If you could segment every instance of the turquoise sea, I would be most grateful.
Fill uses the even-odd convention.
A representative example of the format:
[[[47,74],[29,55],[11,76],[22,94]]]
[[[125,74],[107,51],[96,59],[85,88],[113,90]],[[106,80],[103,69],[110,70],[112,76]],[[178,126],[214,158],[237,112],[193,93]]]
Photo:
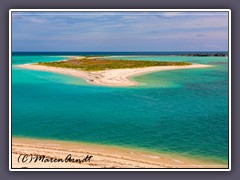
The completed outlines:
[[[147,151],[173,153],[198,158],[205,158],[209,160],[227,163],[228,159],[228,57],[199,57],[172,55],[124,55],[115,56],[103,56],[106,58],[117,59],[140,60],[173,61],[185,61],[213,65],[213,68],[178,70],[159,72],[132,77],[136,81],[140,82],[142,86],[116,88],[90,85],[81,79],[64,75],[23,69],[14,66],[18,64],[62,60],[67,58],[60,55],[12,55],[12,135],[14,136],[86,142],[143,149]]]

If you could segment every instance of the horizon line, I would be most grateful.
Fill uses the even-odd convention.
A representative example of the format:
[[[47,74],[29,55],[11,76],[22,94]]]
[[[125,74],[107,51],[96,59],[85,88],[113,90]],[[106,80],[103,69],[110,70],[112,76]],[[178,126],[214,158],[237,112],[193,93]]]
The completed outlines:
[[[12,51],[12,53],[22,53],[20,52],[28,53],[43,52],[68,52],[78,53],[93,52],[228,52],[228,50],[209,50],[211,51],[203,50],[197,50],[195,51]]]

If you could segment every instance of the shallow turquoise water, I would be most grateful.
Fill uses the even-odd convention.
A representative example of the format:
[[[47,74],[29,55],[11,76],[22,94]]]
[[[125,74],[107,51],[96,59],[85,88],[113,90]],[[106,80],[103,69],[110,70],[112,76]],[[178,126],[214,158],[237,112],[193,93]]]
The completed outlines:
[[[64,57],[50,56],[13,56],[12,62],[13,66],[12,74],[12,134],[16,136],[33,137],[77,141],[116,145],[129,147],[146,149],[152,151],[184,154],[189,156],[202,157],[217,160],[223,162],[227,162],[228,158],[228,61],[227,57],[196,57],[174,56],[137,56],[115,57],[117,59],[132,59],[174,61],[188,61],[196,63],[211,64],[215,66],[211,68],[180,70],[176,70],[161,72],[157,72],[145,75],[134,77],[135,80],[141,82],[142,86],[127,88],[116,88],[95,86],[87,84],[84,80],[59,74],[21,69],[14,66],[17,64],[29,63],[43,61],[52,61],[65,59]]]

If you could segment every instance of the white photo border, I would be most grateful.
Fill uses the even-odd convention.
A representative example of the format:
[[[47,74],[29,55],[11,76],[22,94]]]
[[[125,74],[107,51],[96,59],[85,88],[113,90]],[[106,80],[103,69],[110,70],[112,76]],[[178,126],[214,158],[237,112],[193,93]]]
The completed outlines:
[[[9,12],[9,171],[231,171],[231,9],[10,9]],[[228,74],[229,72],[228,79],[229,83],[228,92],[229,97],[228,98],[229,115],[228,120],[229,121],[228,126],[229,133],[228,136],[228,168],[118,168],[110,168],[112,169],[106,168],[107,169],[101,168],[43,168],[12,168],[12,117],[12,75],[12,12],[36,12],[41,12],[228,12]]]

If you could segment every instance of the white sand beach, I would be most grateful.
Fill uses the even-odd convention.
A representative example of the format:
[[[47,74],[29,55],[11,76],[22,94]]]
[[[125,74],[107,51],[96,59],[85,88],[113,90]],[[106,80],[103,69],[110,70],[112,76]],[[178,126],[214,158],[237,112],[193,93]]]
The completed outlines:
[[[115,69],[99,71],[90,71],[92,72],[77,70],[78,69],[63,68],[46,66],[34,64],[23,64],[21,65],[17,65],[17,67],[34,70],[53,72],[81,78],[87,81],[88,83],[96,85],[105,86],[135,86],[139,83],[129,79],[130,76],[132,76],[144,74],[159,71],[173,70],[182,69],[203,68],[208,68],[213,66],[201,64],[194,64],[182,66],[163,66],[145,67],[141,68],[119,69]]]
[[[223,164],[219,164],[202,160],[179,156],[172,154],[161,154],[151,153],[135,149],[131,149],[112,146],[108,146],[64,141],[35,139],[27,138],[18,138],[14,137],[12,140],[12,168],[225,168],[228,166]],[[87,157],[85,156],[91,157],[88,161],[80,163],[78,162],[65,162],[65,158],[71,153],[71,159],[83,159]],[[49,159],[63,159],[64,162],[50,162]],[[40,159],[40,155],[41,156],[45,156],[44,160]],[[39,159],[35,162],[34,162],[37,155]],[[24,154],[28,156],[23,159]],[[33,159],[31,161],[31,154]],[[24,164],[23,161],[27,161]]]

